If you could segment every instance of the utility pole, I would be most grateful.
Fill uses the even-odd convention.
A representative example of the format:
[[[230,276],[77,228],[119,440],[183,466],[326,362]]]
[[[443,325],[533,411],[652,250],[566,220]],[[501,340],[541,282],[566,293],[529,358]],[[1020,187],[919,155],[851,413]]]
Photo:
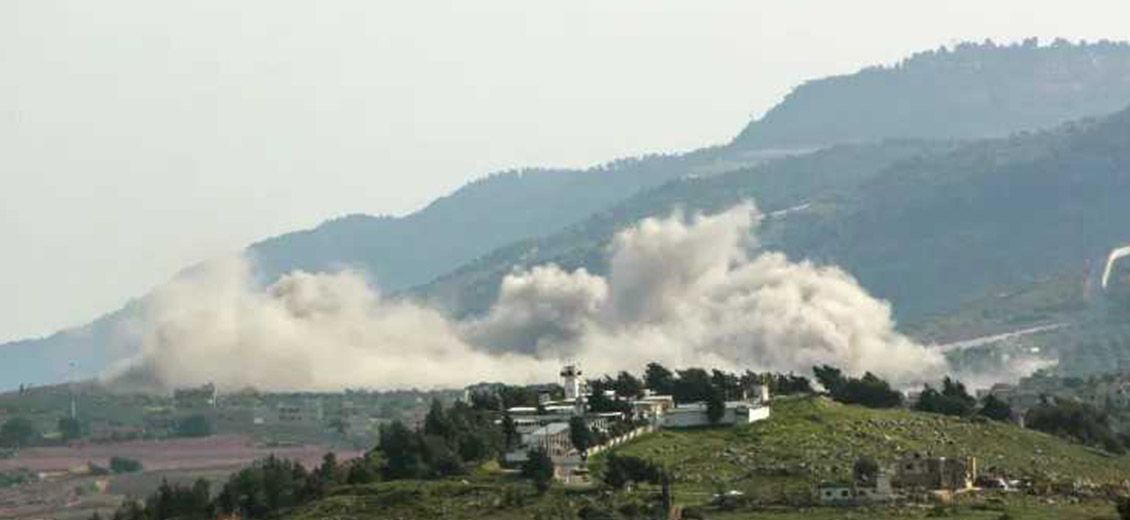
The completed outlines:
[[[77,403],[75,385],[74,377],[75,369],[75,364],[72,360],[69,364],[69,374],[68,378],[70,390],[70,417],[75,420],[77,420]]]

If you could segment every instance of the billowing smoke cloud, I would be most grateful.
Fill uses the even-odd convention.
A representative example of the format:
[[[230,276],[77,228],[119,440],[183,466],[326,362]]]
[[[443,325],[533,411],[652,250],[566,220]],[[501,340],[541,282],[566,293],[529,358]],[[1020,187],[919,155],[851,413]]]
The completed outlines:
[[[853,278],[837,268],[790,261],[781,253],[765,253],[749,258],[750,232],[759,220],[753,205],[744,204],[714,216],[698,216],[689,221],[679,213],[665,219],[648,219],[620,233],[613,242],[608,280],[580,271],[570,274],[550,265],[511,275],[503,284],[499,302],[484,319],[464,325],[465,335],[476,343],[505,345],[547,359],[566,354],[596,371],[610,371],[654,360],[675,365],[707,365],[734,369],[755,368],[808,373],[814,364],[829,363],[855,373],[870,370],[905,385],[936,377],[946,369],[942,356],[915,343],[895,330],[889,305],[868,295]],[[515,320],[515,316],[535,316],[529,321]]]
[[[133,369],[169,387],[213,381],[224,388],[305,389],[353,387],[409,387],[456,386],[486,380],[517,382],[548,379],[562,360],[579,361],[592,373],[639,369],[650,360],[670,365],[809,372],[813,365],[827,363],[858,373],[868,370],[905,385],[937,378],[947,367],[940,354],[915,343],[895,330],[889,305],[868,295],[851,276],[837,268],[791,261],[778,252],[748,253],[756,248],[751,236],[761,217],[750,203],[716,215],[687,217],[680,213],[661,219],[647,219],[619,233],[610,246],[610,271],[607,277],[546,265],[511,274],[502,281],[499,299],[485,316],[455,323],[429,307],[406,301],[385,299],[358,273],[314,274],[295,272],[262,290],[252,283],[251,266],[243,260],[220,261],[158,290],[147,307],[142,352]]]
[[[132,372],[166,387],[215,383],[226,390],[250,386],[262,389],[339,389],[345,387],[395,388],[464,385],[470,380],[520,380],[553,368],[527,356],[494,355],[474,350],[457,336],[448,320],[432,309],[408,302],[384,300],[359,274],[347,271],[334,274],[291,273],[265,289],[254,286],[251,265],[243,259],[228,259],[208,264],[160,288],[149,298],[142,328],[143,350]]]
[[[1125,257],[1130,257],[1130,246],[1127,246],[1115,249],[1110,253],[1104,269],[1101,281],[1101,287],[1105,290],[1108,288],[1109,280],[1116,262]]]

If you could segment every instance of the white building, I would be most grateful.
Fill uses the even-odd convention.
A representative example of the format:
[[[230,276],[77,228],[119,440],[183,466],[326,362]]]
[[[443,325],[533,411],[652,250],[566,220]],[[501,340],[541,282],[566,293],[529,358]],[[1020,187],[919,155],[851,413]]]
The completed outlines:
[[[666,411],[663,417],[663,427],[680,428],[697,427],[713,425],[733,425],[748,424],[767,419],[770,415],[770,407],[766,404],[749,401],[729,401],[724,404],[725,408],[722,416],[717,423],[711,423],[708,416],[706,403],[702,402],[690,403],[677,406]]]
[[[565,365],[559,374],[562,379],[564,390],[564,397],[566,402],[573,403],[583,400],[585,395],[584,388],[584,382],[582,378],[583,374],[578,365]]]

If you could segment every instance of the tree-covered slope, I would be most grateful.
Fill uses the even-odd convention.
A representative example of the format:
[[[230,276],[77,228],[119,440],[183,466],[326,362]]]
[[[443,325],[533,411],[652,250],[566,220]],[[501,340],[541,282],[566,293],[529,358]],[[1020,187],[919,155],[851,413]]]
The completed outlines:
[[[679,177],[759,162],[758,154],[715,148],[679,155],[657,156],[617,161],[587,170],[552,170],[536,169],[499,173],[477,180],[411,214],[400,218],[355,215],[328,221],[315,228],[274,237],[252,245],[249,249],[267,280],[295,269],[318,271],[352,267],[365,271],[386,291],[397,291],[427,282],[495,248],[511,242],[552,233],[642,190]]]
[[[746,199],[753,199],[763,211],[771,214],[764,228],[771,236],[777,226],[776,222],[816,209],[810,205],[838,193],[849,193],[851,189],[881,173],[893,164],[912,158],[953,149],[957,144],[949,142],[888,141],[874,144],[838,146],[801,156],[776,160],[754,168],[738,170],[710,177],[682,178],[643,192],[560,232],[546,237],[517,242],[492,252],[420,289],[419,292],[458,315],[481,312],[495,299],[500,280],[510,271],[546,263],[554,263],[569,269],[584,267],[592,272],[606,272],[606,246],[615,232],[643,218],[666,214],[676,209],[712,212],[720,210]]]
[[[1074,271],[1083,272],[1086,263],[1130,239],[1130,126],[1130,110],[1102,119],[1066,125],[1051,131],[945,146],[900,141],[838,148],[705,179],[683,179],[640,194],[607,211],[554,236],[501,249],[427,288],[441,300],[460,302],[459,310],[475,312],[491,299],[493,287],[511,267],[553,262],[568,268],[585,267],[596,272],[604,272],[604,248],[614,231],[641,217],[666,214],[676,207],[711,212],[750,198],[770,215],[760,234],[765,248],[844,267],[876,295],[891,300],[902,318],[915,318],[948,311],[994,287],[1008,287]]]
[[[1080,117],[1103,115],[1130,104],[1130,45],[1123,43],[1072,44],[1061,40],[1041,47],[1033,40],[1008,46],[966,43],[953,47],[920,53],[890,67],[870,67],[854,74],[814,80],[801,85],[762,118],[747,126],[734,142],[746,148],[790,148],[890,138],[963,138],[1002,137],[1018,131],[1046,128]]]

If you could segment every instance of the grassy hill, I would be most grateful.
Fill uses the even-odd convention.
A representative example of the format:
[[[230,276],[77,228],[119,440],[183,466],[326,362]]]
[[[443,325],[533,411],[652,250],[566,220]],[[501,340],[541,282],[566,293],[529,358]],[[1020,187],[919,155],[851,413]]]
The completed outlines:
[[[1099,485],[1122,483],[1130,469],[1130,457],[1119,457],[1071,443],[1049,435],[997,422],[964,419],[902,410],[878,410],[840,404],[823,398],[780,398],[773,403],[771,419],[747,427],[698,430],[666,430],[624,447],[622,453],[646,458],[672,469],[679,481],[695,487],[737,489],[754,494],[800,486],[806,489],[818,481],[849,479],[854,460],[865,455],[888,464],[905,454],[915,451],[950,457],[975,456],[982,471],[999,471],[1014,477],[1058,482],[1083,478]]]
[[[770,420],[743,427],[662,431],[617,448],[618,453],[644,458],[665,466],[674,476],[673,490],[677,505],[703,513],[709,519],[757,518],[787,520],[798,518],[922,518],[936,516],[964,519],[998,519],[1006,512],[1014,518],[1115,518],[1112,503],[1099,493],[1089,498],[980,493],[946,506],[881,506],[857,509],[822,508],[809,505],[815,485],[821,481],[847,479],[856,458],[865,454],[890,463],[902,453],[921,450],[947,456],[976,456],[981,471],[992,470],[1050,485],[1079,481],[1099,486],[1119,486],[1130,471],[1130,457],[1116,457],[1044,434],[1001,423],[974,421],[901,410],[875,410],[839,404],[817,397],[776,399]],[[627,492],[610,493],[599,488],[555,488],[545,496],[537,496],[529,484],[512,476],[486,472],[456,480],[391,482],[340,488],[330,497],[293,513],[293,519],[440,518],[576,518],[585,506],[616,512],[612,518],[643,518],[658,490],[646,485]],[[711,495],[721,490],[741,490],[747,498],[730,511],[711,506]],[[603,457],[592,460],[593,471],[599,472]]]

